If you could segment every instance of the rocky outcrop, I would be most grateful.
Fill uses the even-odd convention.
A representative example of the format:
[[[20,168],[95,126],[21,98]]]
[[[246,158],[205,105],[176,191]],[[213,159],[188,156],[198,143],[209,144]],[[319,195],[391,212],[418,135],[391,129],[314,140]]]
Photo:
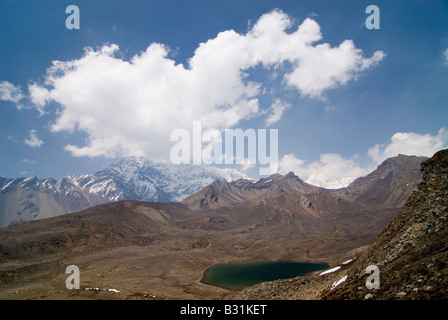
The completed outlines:
[[[395,218],[374,243],[359,258],[347,272],[347,281],[336,290],[323,294],[322,299],[447,299],[448,295],[448,162],[448,150],[442,150],[435,154],[432,158],[422,163],[423,180],[405,204],[399,215]],[[367,289],[365,285],[367,275],[365,269],[370,265],[376,265],[380,272],[380,284],[379,289]]]

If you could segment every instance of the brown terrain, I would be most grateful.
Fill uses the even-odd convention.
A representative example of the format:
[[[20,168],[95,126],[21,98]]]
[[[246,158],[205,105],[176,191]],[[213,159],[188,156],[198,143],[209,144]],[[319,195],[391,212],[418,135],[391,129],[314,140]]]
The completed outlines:
[[[269,260],[280,260],[326,262],[332,265],[356,257],[372,243],[390,222],[396,217],[406,200],[421,180],[420,165],[424,158],[399,155],[386,161],[370,174],[354,181],[349,187],[336,190],[322,189],[305,183],[292,173],[283,176],[275,175],[256,182],[241,180],[232,183],[217,181],[180,203],[153,203],[133,201],[122,201],[96,206],[83,211],[52,218],[23,223],[0,229],[0,299],[217,299],[258,297],[250,292],[258,286],[237,292],[201,283],[203,272],[212,265],[224,263]],[[322,279],[330,283],[341,274],[333,273],[325,277],[314,274],[309,277],[290,279],[292,288],[296,288],[300,281],[312,281],[304,284],[316,297],[321,286],[309,284],[313,281],[321,283]],[[81,289],[68,290],[65,285],[66,267],[73,264],[80,268]],[[282,288],[280,298],[309,298],[304,288],[299,296],[289,295]],[[267,295],[259,298],[272,299],[275,294],[263,289]],[[337,296],[321,296],[325,298],[340,298]],[[350,263],[340,270],[348,270]],[[353,265],[361,260],[362,255]]]
[[[439,300],[448,298],[448,162],[448,150],[441,150],[422,164],[423,180],[406,202],[400,213],[368,248],[356,258],[351,261],[347,260],[345,264],[340,261],[329,269],[340,266],[341,268],[333,272],[321,275],[317,272],[292,279],[263,283],[243,290],[232,296],[235,299],[292,299],[361,300],[374,299],[383,300],[406,299],[413,300],[432,299]],[[372,265],[377,266],[379,271],[379,287],[368,289],[366,285],[370,273],[366,273],[366,268]]]

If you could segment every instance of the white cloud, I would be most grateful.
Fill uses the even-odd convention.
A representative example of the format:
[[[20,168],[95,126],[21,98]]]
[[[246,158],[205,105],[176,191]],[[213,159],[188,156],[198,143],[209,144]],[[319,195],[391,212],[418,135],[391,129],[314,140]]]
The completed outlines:
[[[302,160],[295,157],[295,156],[292,152],[291,154],[287,154],[283,156],[283,157],[279,162],[279,173],[284,174],[285,174],[291,171],[300,176],[300,177],[304,176],[308,177],[307,169],[304,165],[305,161]]]
[[[367,174],[374,168],[362,168],[352,159],[346,159],[341,156],[342,155],[329,153],[320,156],[320,160],[312,163],[307,167],[309,174],[307,181],[306,182],[310,184],[333,189],[345,187],[357,178]]]
[[[446,49],[443,53],[444,56],[446,61],[445,62],[447,65],[448,63],[448,49]]]
[[[26,103],[24,102],[28,100],[19,87],[14,85],[7,81],[2,81],[0,84],[0,100],[13,102],[19,110],[24,109],[36,108],[40,115],[44,114],[43,108],[48,101],[43,99],[45,99],[45,94],[46,89],[39,86],[35,84],[29,86],[30,96],[32,104]]]
[[[294,154],[285,155],[279,162],[279,172],[283,174],[292,171],[300,177],[306,182],[313,185],[331,189],[335,189],[345,187],[350,184],[353,180],[370,172],[372,168],[362,168],[356,163],[354,159],[344,159],[341,155],[332,153],[321,154],[319,161],[315,161],[311,163],[307,164],[301,159],[296,158]]]
[[[436,136],[429,134],[420,134],[412,132],[400,132],[396,133],[392,136],[389,144],[385,145],[376,144],[368,150],[368,155],[378,164],[385,160],[386,158],[395,156],[399,154],[423,156],[431,157],[435,152],[448,147],[448,133],[445,128],[441,128]]]
[[[6,101],[10,101],[16,104],[19,109],[21,108],[19,102],[25,97],[22,92],[20,88],[15,86],[9,82],[7,81],[3,81],[1,82],[0,83],[0,100]]]
[[[55,61],[47,71],[44,85],[29,85],[30,99],[41,112],[47,104],[54,101],[61,106],[57,118],[51,127],[52,132],[71,131],[87,132],[88,138],[85,146],[68,145],[64,148],[75,156],[103,156],[143,155],[156,159],[168,159],[171,146],[169,142],[170,133],[177,128],[191,129],[193,121],[200,120],[204,128],[232,128],[244,119],[267,114],[266,125],[280,120],[288,105],[274,101],[269,112],[258,105],[260,96],[269,91],[259,83],[248,81],[247,74],[256,66],[260,65],[266,68],[289,66],[284,75],[284,84],[296,89],[303,95],[321,99],[325,90],[337,87],[357,78],[359,74],[383,59],[384,53],[378,51],[370,58],[364,58],[360,49],[356,48],[351,40],[346,40],[337,47],[331,47],[328,43],[313,44],[322,39],[319,25],[313,19],[305,19],[294,32],[287,32],[293,25],[289,17],[278,9],[262,16],[244,36],[232,30],[223,31],[214,38],[200,44],[186,66],[168,58],[169,49],[162,44],[153,43],[145,50],[128,61],[118,58],[119,48],[114,44],[106,45],[96,50],[87,47],[83,56],[73,61]]]
[[[296,87],[302,95],[307,95],[313,98],[320,98],[325,90],[335,88],[342,85],[346,85],[349,81],[358,77],[361,72],[373,66],[383,59],[386,55],[381,51],[377,51],[370,59],[363,58],[361,50],[356,48],[352,40],[346,40],[338,47],[332,48],[326,43],[315,46],[307,46],[302,50],[298,50],[299,65],[293,72],[288,75],[286,79],[289,84]]]
[[[282,116],[286,109],[290,108],[291,104],[285,103],[278,99],[277,98],[273,104],[272,104],[271,108],[271,112],[265,121],[267,127],[274,123],[280,120]]]
[[[37,131],[33,129],[31,130],[30,131],[30,138],[28,138],[24,140],[24,143],[31,147],[40,147],[44,142],[36,136]]]
[[[41,115],[44,114],[44,108],[47,103],[50,99],[49,95],[49,91],[47,89],[36,84],[28,84],[28,89],[30,93],[30,97],[32,102],[34,106],[39,112]]]

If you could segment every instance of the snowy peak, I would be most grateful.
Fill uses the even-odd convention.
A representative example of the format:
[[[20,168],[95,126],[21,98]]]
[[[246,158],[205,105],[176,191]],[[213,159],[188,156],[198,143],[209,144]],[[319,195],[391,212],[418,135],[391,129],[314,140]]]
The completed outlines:
[[[131,157],[122,159],[102,170],[82,180],[81,187],[89,190],[89,192],[99,194],[110,199],[111,201],[124,200],[158,201],[162,202],[179,201],[191,194],[199,190],[217,179],[224,179],[231,181],[248,177],[235,170],[218,168],[196,165],[176,165],[169,163],[156,162],[142,157],[138,158],[134,157]]]
[[[0,227],[15,223],[50,217],[82,210],[94,205],[121,200],[136,200],[152,202],[173,202],[180,201],[210,184],[214,181],[224,179],[229,182],[241,179],[248,179],[248,177],[234,169],[226,169],[197,165],[176,165],[169,163],[156,162],[146,158],[129,157],[124,158],[93,174],[67,176],[57,181],[51,178],[40,180],[36,177],[21,178],[13,179],[0,178]]]

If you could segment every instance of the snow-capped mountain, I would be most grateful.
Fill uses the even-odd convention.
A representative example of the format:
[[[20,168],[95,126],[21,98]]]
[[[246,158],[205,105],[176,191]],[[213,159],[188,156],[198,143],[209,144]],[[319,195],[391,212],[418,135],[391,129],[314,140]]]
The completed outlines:
[[[75,175],[65,177],[57,181],[51,178],[41,180],[35,177],[12,179],[0,178],[0,227],[20,222],[51,217],[84,209],[94,205],[121,200],[132,200],[166,202],[179,201],[196,192],[218,179],[225,179],[230,182],[239,179],[248,179],[248,177],[234,169],[220,168],[197,165],[177,165],[157,162],[144,158],[129,157],[120,160],[102,170],[90,175]]]
[[[169,163],[163,163],[155,162],[145,158],[128,157],[130,158],[125,158],[106,168],[92,175],[84,175],[65,177],[61,182],[65,179],[70,183],[88,191],[106,198],[111,201],[124,200],[158,201],[163,202],[180,201],[191,194],[199,190],[217,179],[224,179],[231,181],[248,177],[234,169],[222,169],[213,167],[194,165],[176,165]]]

